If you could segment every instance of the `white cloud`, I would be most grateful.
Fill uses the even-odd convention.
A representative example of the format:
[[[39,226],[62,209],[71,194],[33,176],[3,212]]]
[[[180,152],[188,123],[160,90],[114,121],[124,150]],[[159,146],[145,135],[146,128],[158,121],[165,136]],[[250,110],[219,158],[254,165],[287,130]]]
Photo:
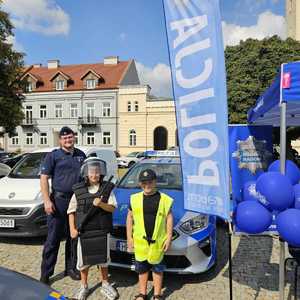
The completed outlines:
[[[222,22],[224,42],[225,46],[230,45],[230,46],[239,44],[240,40],[245,40],[248,38],[261,39],[275,35],[277,35],[284,39],[286,38],[286,22],[284,17],[279,15],[274,14],[269,11],[265,11],[259,15],[258,20],[256,25],[250,26],[242,26],[234,24],[229,24],[225,22]]]
[[[146,66],[141,63],[137,62],[136,65],[140,80],[142,84],[146,84],[150,85],[151,89],[151,93],[157,96],[170,97],[171,95],[171,78],[170,67],[167,65],[160,63],[155,66],[152,68]]]
[[[15,36],[8,36],[8,39],[7,37],[6,42],[13,45],[13,49],[19,52],[24,52],[24,47],[16,40]]]
[[[54,0],[4,0],[3,5],[3,9],[10,13],[12,21],[15,27],[19,29],[37,32],[47,35],[68,35],[70,28],[70,17],[60,6],[56,4]]]

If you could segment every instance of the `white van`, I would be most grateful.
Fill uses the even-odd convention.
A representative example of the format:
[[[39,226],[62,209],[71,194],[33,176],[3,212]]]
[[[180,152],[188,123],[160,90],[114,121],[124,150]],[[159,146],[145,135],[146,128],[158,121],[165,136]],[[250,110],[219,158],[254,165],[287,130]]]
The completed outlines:
[[[47,154],[56,148],[45,148],[34,151],[25,156],[22,160],[18,162],[7,176],[0,179],[0,236],[38,236],[45,235],[47,231],[46,218],[41,194],[39,177],[40,175],[41,163]],[[106,161],[108,173],[107,178],[113,175],[116,182],[118,175],[117,159],[113,150],[94,147],[77,147],[85,153],[87,157],[93,156],[98,157]]]

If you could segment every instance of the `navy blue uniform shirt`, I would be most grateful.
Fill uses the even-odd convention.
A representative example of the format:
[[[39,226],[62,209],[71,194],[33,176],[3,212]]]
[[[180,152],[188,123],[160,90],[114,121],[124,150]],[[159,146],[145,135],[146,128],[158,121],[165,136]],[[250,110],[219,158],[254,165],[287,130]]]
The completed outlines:
[[[79,182],[80,176],[80,169],[83,162],[86,158],[84,152],[76,148],[75,147],[73,153],[67,152],[60,148],[61,149],[56,149],[46,155],[45,159],[43,162],[42,167],[41,174],[51,176],[52,184],[52,190],[62,192],[68,193],[72,193],[72,187],[74,184]]]

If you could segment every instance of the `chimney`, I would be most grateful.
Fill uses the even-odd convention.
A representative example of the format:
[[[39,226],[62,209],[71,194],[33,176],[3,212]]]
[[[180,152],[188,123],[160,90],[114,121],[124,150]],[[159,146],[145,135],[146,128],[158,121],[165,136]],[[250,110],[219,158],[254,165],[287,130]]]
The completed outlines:
[[[35,68],[39,68],[42,67],[42,64],[38,63],[39,64],[33,64],[34,69]]]
[[[59,60],[48,60],[48,69],[55,69],[59,67]]]
[[[109,57],[105,57],[104,60],[104,65],[117,65],[119,61],[119,57],[117,56],[107,56]]]

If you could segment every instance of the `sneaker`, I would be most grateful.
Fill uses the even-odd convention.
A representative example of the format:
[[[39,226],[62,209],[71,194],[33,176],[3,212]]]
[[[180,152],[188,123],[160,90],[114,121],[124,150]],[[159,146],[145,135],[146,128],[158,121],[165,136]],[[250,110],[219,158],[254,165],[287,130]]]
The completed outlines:
[[[76,295],[76,299],[79,300],[86,300],[89,293],[89,290],[87,286],[84,286],[82,284],[78,291]]]
[[[117,290],[110,284],[106,282],[103,282],[100,291],[104,296],[110,300],[113,300],[117,299],[118,295]]]

